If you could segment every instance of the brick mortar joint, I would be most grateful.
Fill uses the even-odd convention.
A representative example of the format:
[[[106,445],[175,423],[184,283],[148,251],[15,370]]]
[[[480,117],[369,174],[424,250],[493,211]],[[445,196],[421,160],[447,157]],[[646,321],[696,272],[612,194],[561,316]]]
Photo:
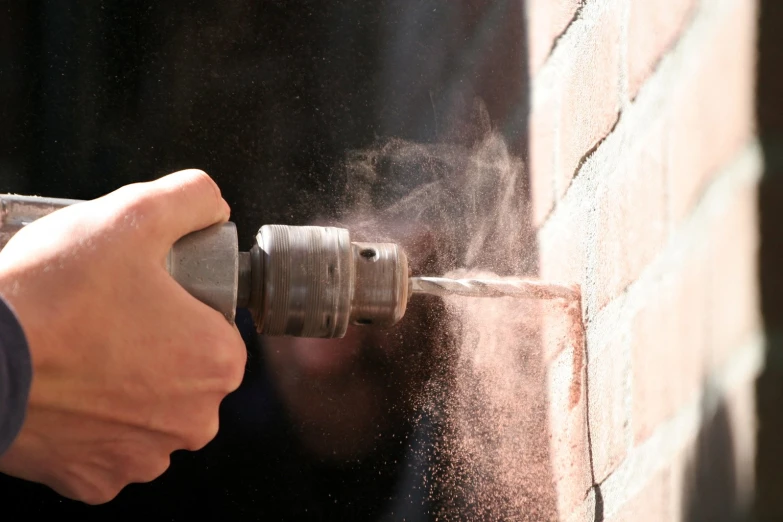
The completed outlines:
[[[558,39],[557,44],[552,50],[546,61],[541,67],[533,79],[531,86],[531,109],[538,107],[545,101],[549,100],[551,95],[557,93],[558,89],[551,88],[558,84],[560,79],[565,72],[571,69],[578,54],[583,51],[585,45],[589,45],[594,30],[598,25],[601,16],[610,5],[622,0],[584,0],[578,12],[579,16],[575,16]]]
[[[581,18],[581,16],[586,4],[590,3],[598,0],[579,0],[579,4],[571,19],[563,30],[554,38],[544,61],[541,66],[545,66],[557,48],[563,38],[568,32],[574,23]]]

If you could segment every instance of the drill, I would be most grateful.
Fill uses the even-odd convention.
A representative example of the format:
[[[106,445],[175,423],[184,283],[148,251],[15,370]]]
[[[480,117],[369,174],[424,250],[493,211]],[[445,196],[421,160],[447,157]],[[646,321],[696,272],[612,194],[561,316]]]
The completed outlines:
[[[266,335],[323,338],[342,338],[350,325],[394,326],[404,316],[410,295],[427,294],[443,296],[536,298],[541,299],[579,299],[578,287],[516,278],[496,279],[452,279],[440,277],[413,277],[409,270],[407,255],[396,243],[352,242],[348,230],[338,227],[265,225],[260,228],[249,251],[239,251],[236,225],[227,221],[187,235],[174,244],[166,258],[166,268],[173,278],[194,297],[221,313],[233,324],[237,308],[249,308],[258,332]],[[0,249],[21,229],[33,221],[79,200],[0,194]]]
[[[348,230],[337,227],[265,225],[260,228],[250,251],[239,251],[236,225],[232,221],[209,227],[183,237],[173,245],[166,259],[166,268],[173,278],[193,296],[223,314],[229,322],[234,322],[237,308],[249,308],[259,334],[338,339],[344,336],[349,324],[392,326],[404,316],[408,300],[409,278],[407,256],[396,243],[352,243]],[[0,248],[25,225],[56,210],[80,202],[76,200],[0,194]]]

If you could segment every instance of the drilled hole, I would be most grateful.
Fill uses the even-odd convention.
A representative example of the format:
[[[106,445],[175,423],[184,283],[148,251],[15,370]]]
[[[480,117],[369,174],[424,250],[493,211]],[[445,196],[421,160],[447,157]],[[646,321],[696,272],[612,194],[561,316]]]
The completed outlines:
[[[365,248],[367,249],[362,249],[360,252],[360,256],[366,259],[374,259],[377,255],[377,251],[376,253],[375,249],[369,248]]]
[[[327,269],[328,275],[330,277],[332,277],[334,274],[335,270],[335,266],[330,264]]]
[[[326,328],[330,328],[332,323],[332,316],[326,316],[325,323]]]
[[[356,322],[357,324],[362,325],[371,325],[373,320],[369,319],[361,318],[363,319],[357,319]]]

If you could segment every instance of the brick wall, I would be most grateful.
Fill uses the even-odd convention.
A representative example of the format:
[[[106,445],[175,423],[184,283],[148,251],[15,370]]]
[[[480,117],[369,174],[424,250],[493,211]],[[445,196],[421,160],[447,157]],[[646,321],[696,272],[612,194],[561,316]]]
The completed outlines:
[[[756,430],[754,384],[764,361],[764,338],[759,304],[757,191],[763,163],[761,149],[755,137],[755,51],[758,8],[755,0],[544,0],[527,2],[532,97],[529,129],[531,198],[539,248],[539,275],[545,279],[580,283],[583,292],[582,317],[586,330],[585,392],[573,414],[582,425],[551,438],[552,459],[557,469],[588,470],[555,475],[561,520],[659,521],[664,520],[733,520],[748,512],[753,501]],[[565,403],[556,396],[568,390],[551,385],[552,405]]]

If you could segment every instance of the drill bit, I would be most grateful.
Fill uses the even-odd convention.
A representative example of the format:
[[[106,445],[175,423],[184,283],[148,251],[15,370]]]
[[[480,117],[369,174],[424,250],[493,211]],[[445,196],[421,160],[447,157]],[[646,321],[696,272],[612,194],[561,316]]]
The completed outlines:
[[[579,292],[576,287],[525,279],[453,279],[441,277],[410,277],[411,292],[415,294],[429,294],[443,297],[448,296],[485,297],[505,297],[545,299],[564,299],[571,300],[579,298]]]

